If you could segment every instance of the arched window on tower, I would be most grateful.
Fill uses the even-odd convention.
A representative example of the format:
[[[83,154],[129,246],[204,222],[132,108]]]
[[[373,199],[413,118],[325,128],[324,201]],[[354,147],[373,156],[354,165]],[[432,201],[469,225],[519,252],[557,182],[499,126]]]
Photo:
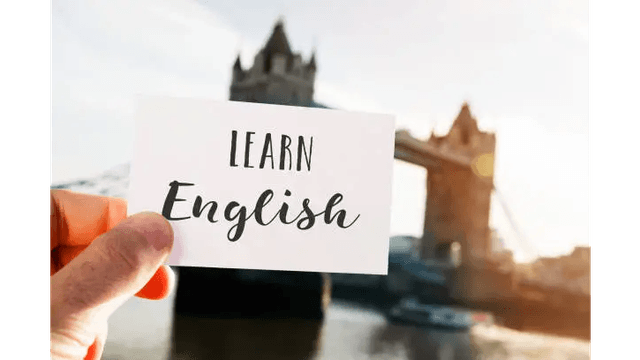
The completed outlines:
[[[449,242],[445,242],[437,245],[435,251],[435,255],[436,259],[443,260],[447,259],[449,257],[450,247],[451,244]]]
[[[468,145],[470,142],[470,132],[468,128],[467,127],[463,127],[461,130],[461,141],[463,145]]]
[[[270,73],[271,67],[271,56],[266,56],[264,70],[265,73]]]
[[[460,242],[450,240],[441,243],[436,246],[435,251],[435,255],[436,259],[447,262],[454,267],[459,267],[462,261],[461,246]]]

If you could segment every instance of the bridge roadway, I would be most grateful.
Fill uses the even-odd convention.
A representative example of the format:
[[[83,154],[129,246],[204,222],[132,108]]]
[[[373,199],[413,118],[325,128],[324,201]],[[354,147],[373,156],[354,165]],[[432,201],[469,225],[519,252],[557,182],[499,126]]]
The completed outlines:
[[[428,167],[440,167],[443,162],[447,162],[451,164],[465,168],[471,168],[472,159],[467,157],[453,154],[446,154],[424,141],[412,137],[408,131],[404,130],[398,130],[395,135],[395,148],[394,157],[399,160],[403,161],[427,168]]]

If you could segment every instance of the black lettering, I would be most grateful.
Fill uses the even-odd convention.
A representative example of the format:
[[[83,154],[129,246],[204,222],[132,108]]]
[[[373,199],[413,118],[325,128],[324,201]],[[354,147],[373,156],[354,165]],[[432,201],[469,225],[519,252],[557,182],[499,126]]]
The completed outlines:
[[[185,201],[185,199],[181,199],[177,198],[178,186],[192,186],[195,184],[189,183],[181,183],[174,180],[169,185],[170,189],[167,195],[163,206],[162,215],[168,220],[175,220],[173,221],[189,219],[191,217],[184,217],[172,218],[171,214],[174,203],[180,201]]]
[[[315,215],[310,205],[310,198],[305,198],[302,202],[302,209],[293,220],[288,219],[290,205],[284,200],[279,209],[269,221],[265,221],[264,214],[264,208],[270,203],[274,196],[273,190],[267,188],[259,197],[253,210],[249,214],[247,208],[234,201],[229,202],[224,209],[224,219],[233,224],[227,233],[228,240],[234,242],[242,237],[248,220],[255,216],[256,222],[262,226],[266,226],[278,219],[284,224],[294,224],[301,231],[310,229],[314,226],[318,217],[323,216],[324,222],[328,225],[335,222],[337,226],[343,229],[349,228],[356,223],[361,215],[357,215],[351,222],[347,224],[347,210],[341,209],[334,211],[344,198],[341,193],[334,194],[328,201],[324,210]],[[168,220],[176,221],[188,219],[192,217],[200,218],[209,206],[207,217],[210,223],[215,223],[219,222],[214,218],[219,206],[217,201],[210,201],[205,204],[202,196],[196,196],[192,207],[192,216],[176,217],[172,214],[174,203],[187,200],[178,197],[179,186],[193,186],[193,183],[183,183],[174,180],[169,184],[170,188],[165,199],[162,211],[162,215]],[[284,196],[289,198],[293,194],[289,189],[285,189]]]
[[[343,228],[347,228],[351,226],[356,222],[360,215],[357,216],[350,224],[345,226],[344,223],[346,215],[346,210],[339,210],[335,215],[331,216],[331,211],[333,207],[342,201],[344,195],[337,193],[332,196],[327,204],[326,208],[324,212],[324,220],[326,224],[331,224],[337,216],[337,223],[339,227]]]
[[[232,133],[231,143],[230,160],[230,166],[233,167],[237,167],[237,165],[235,161],[236,155],[237,130],[233,130]]]
[[[306,216],[299,220],[297,224],[298,229],[302,230],[306,230],[312,227],[315,223],[315,219],[316,215],[313,212],[308,206],[310,201],[307,197],[303,201],[302,205],[303,207],[303,211],[306,215]],[[306,225],[302,225],[306,221]]]
[[[273,153],[271,135],[270,133],[267,133],[265,137],[265,143],[263,147],[262,155],[259,167],[261,169],[263,169],[267,157],[270,158],[271,162],[271,168],[274,169]]]
[[[207,206],[211,206],[208,213],[207,218],[211,223],[215,223],[218,221],[213,218],[218,207],[217,202],[213,201],[208,202],[202,206],[202,200],[201,196],[197,196],[194,203],[193,210],[193,216],[197,218],[201,216],[202,213]]]
[[[247,132],[246,135],[245,152],[245,156],[244,167],[247,168],[252,168],[254,167],[249,165],[250,155],[249,157],[250,151],[250,146],[253,142],[251,140],[251,135],[256,134],[253,132]]]
[[[285,170],[285,150],[288,155],[289,161],[289,170],[291,170],[292,166],[292,156],[289,147],[291,144],[291,139],[290,137],[286,135],[282,135],[281,140],[280,162],[280,170]]]
[[[308,171],[310,171],[311,165],[311,158],[313,143],[313,137],[310,138],[309,153],[307,156],[307,151],[304,142],[304,137],[299,135],[298,139],[298,143],[297,164],[297,171],[301,171],[302,167],[302,153],[304,153],[305,161]]]
[[[269,225],[276,217],[273,218],[270,222],[264,223],[263,220],[263,216],[262,212],[264,207],[270,202],[273,197],[273,191],[269,189],[263,192],[258,199],[256,203],[256,207],[254,211],[255,217],[257,223],[263,226]]]
[[[289,206],[286,202],[283,202],[280,209],[269,223],[279,217],[281,222],[285,224],[291,224],[297,221],[304,212],[305,211],[301,211],[296,218],[295,218],[291,221],[287,221],[286,217],[287,217]],[[286,196],[288,196],[292,193],[288,190],[286,190],[285,193]]]
[[[232,201],[226,206],[224,214],[226,220],[232,221],[238,218],[238,222],[230,228],[227,234],[228,240],[234,242],[238,240],[242,235],[245,227],[246,221],[249,217],[247,217],[246,212],[246,207],[242,206],[235,215],[231,215],[231,212],[234,208],[239,206],[239,203]]]

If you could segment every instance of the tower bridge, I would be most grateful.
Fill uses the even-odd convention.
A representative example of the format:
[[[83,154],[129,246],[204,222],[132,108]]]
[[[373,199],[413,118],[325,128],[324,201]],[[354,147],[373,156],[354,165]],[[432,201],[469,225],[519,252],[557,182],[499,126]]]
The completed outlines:
[[[426,206],[423,235],[420,240],[419,259],[430,264],[449,258],[453,250],[459,250],[460,260],[456,267],[442,266],[451,301],[467,306],[497,312],[504,311],[522,315],[524,309],[570,309],[578,301],[584,310],[590,308],[590,295],[580,294],[539,283],[520,281],[511,268],[505,272],[493,255],[489,218],[492,194],[495,189],[494,170],[496,134],[480,130],[477,121],[472,115],[469,106],[465,102],[447,134],[437,137],[433,132],[427,140],[415,139],[408,131],[398,130],[395,136],[395,158],[427,169],[426,188]],[[301,55],[292,51],[285,33],[283,23],[279,20],[266,44],[255,56],[252,66],[244,69],[239,55],[233,66],[229,100],[309,107],[329,108],[314,101],[314,85],[317,68],[314,53],[305,61]],[[218,275],[199,270],[189,269],[180,274],[182,283],[178,289],[176,309],[192,309],[196,286],[187,285],[189,278],[196,282],[202,277]],[[303,302],[318,297],[310,294],[322,293],[327,287],[327,277],[316,274],[297,274],[304,283],[315,284],[297,295],[293,293],[287,296],[287,303],[294,304],[296,295]],[[242,278],[230,270],[225,279]],[[275,274],[265,273],[259,276],[275,278]],[[234,304],[244,306],[234,299]],[[277,302],[269,306],[278,307]],[[308,304],[301,308],[309,309]]]
[[[493,172],[495,155],[496,134],[480,130],[477,120],[472,116],[469,106],[465,102],[447,134],[437,137],[433,132],[427,140],[415,139],[407,130],[398,130],[395,135],[395,158],[424,168],[427,172],[426,187],[427,193],[423,235],[420,241],[420,257],[426,262],[448,257],[454,248],[459,248],[461,259],[460,265],[448,271],[447,278],[449,290],[452,298],[465,303],[481,303],[518,298],[518,280],[512,272],[500,270],[493,256],[489,218],[492,194],[495,189]],[[328,108],[314,101],[314,85],[317,69],[314,52],[306,62],[301,54],[293,52],[286,35],[282,21],[278,21],[264,47],[255,56],[251,67],[243,68],[239,55],[232,69],[233,75],[230,91],[230,100],[312,107]]]

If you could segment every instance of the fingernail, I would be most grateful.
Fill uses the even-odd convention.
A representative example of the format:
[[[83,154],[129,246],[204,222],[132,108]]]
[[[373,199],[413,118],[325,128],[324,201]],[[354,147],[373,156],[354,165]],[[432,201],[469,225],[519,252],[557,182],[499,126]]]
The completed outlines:
[[[150,244],[158,251],[165,251],[171,249],[173,242],[173,230],[170,223],[165,218],[159,214],[151,212],[143,212],[131,216],[119,223],[117,227],[127,227],[143,235]]]

